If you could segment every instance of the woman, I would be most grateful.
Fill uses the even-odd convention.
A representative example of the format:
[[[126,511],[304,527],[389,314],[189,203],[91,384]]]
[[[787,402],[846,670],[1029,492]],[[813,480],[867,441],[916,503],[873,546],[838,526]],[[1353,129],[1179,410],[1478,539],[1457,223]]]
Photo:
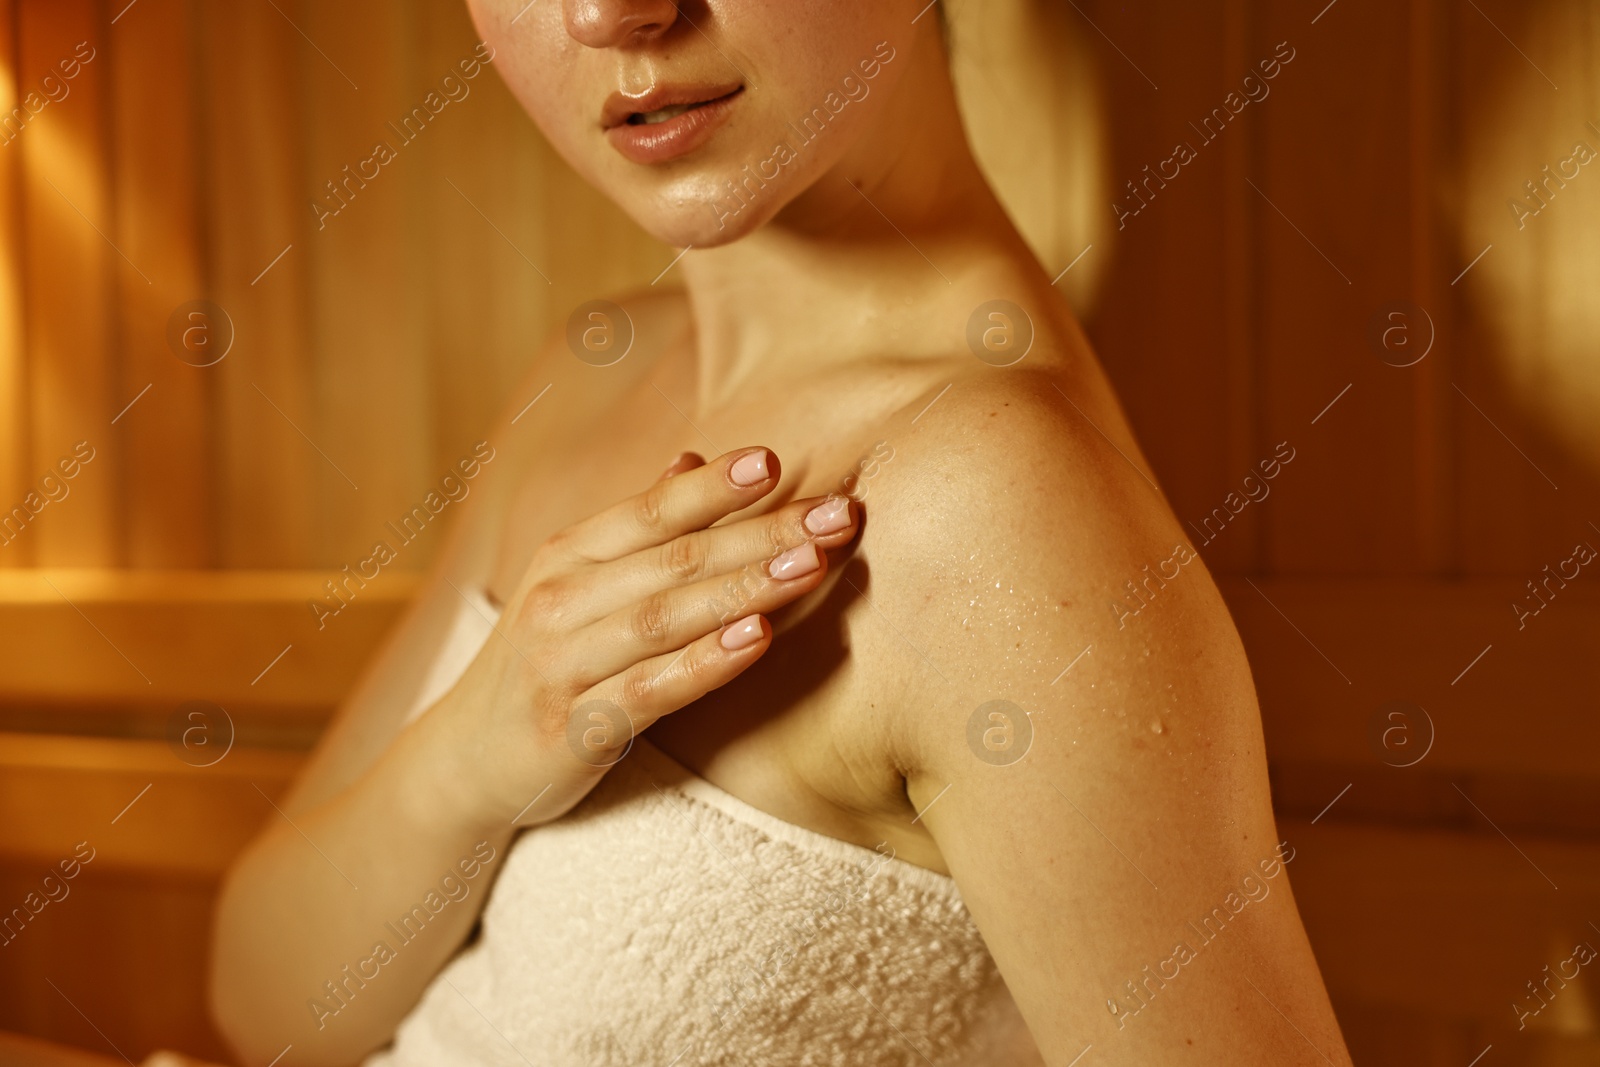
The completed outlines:
[[[562,156],[655,236],[681,249],[685,288],[585,309],[549,347],[479,456],[492,458],[431,584],[326,736],[276,819],[229,873],[215,923],[214,1013],[244,1063],[319,1064],[952,1063],[1309,1064],[1349,1062],[1283,872],[1294,851],[1275,834],[1253,684],[1224,604],[1156,488],[1094,355],[976,168],[957,116],[938,15],[918,0],[776,4],[747,0],[468,0],[494,65]]]

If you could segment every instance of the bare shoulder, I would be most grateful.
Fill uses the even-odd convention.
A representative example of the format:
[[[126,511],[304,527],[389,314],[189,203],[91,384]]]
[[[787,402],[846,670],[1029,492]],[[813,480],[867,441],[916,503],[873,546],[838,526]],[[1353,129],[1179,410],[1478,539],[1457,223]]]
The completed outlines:
[[[1186,540],[1111,397],[1094,378],[1047,370],[978,373],[953,380],[906,405],[894,422],[891,440],[895,457],[871,488],[870,515],[875,563],[916,587],[956,580],[980,570],[1002,569],[1046,578],[1066,571],[1080,597],[1070,598],[1073,615],[1095,604],[1095,618],[1109,617],[1104,596],[1090,601],[1088,589],[1111,590],[1103,583],[1135,563],[1138,570],[1154,551],[1169,554],[1175,543]]]
[[[917,652],[889,681],[897,692],[919,694],[896,714],[896,758],[912,777],[918,767],[960,768],[971,756],[965,722],[980,706],[999,699],[1022,710],[1039,729],[1071,731],[1079,749],[1098,738],[1118,752],[1164,750],[1226,736],[1236,754],[1264,769],[1253,687],[1232,620],[1203,562],[1157,489],[1111,397],[1094,377],[1047,370],[997,372],[986,370],[955,381],[893,434],[894,458],[870,487],[866,549],[874,608]],[[1126,773],[1136,762],[1118,761],[1116,774]],[[1185,719],[1193,732],[1177,733]]]
[[[1057,490],[1114,490],[1118,502],[1156,507],[1160,504],[1141,462],[1117,438],[1125,436],[1119,413],[1106,410],[1104,401],[1062,369],[998,370],[986,369],[955,378],[937,392],[929,391],[901,409],[897,452],[908,460],[884,486],[885,492],[982,494],[982,501],[993,505],[1026,494],[1030,514],[1040,507],[1073,510]],[[956,508],[942,518],[948,522],[977,521],[977,516]]]
[[[1245,655],[1217,588],[1146,471],[1099,375],[1034,372],[966,377],[897,431],[895,457],[870,490],[863,541],[870,579],[862,588],[872,603],[850,635],[909,799],[978,925],[1040,1048],[1064,1063],[1087,1043],[1120,1051],[1119,1062],[1320,1064],[1320,1049],[1341,1049],[1338,1030],[1283,872],[1294,850],[1275,833],[1259,713]],[[1207,971],[1134,1024],[1152,1002],[1127,979],[1154,972],[1167,984],[1190,969]],[[1237,930],[1211,955],[1188,924],[1199,914],[1208,928]],[[1257,993],[1269,981],[1276,992],[1270,1006]]]

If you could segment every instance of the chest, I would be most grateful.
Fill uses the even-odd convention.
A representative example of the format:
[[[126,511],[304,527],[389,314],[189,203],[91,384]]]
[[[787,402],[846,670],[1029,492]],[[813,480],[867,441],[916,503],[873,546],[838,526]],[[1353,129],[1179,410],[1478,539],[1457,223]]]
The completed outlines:
[[[870,523],[850,552],[831,561],[828,584],[772,621],[778,634],[770,651],[738,679],[655,724],[647,736],[663,751],[724,790],[782,820],[870,848],[887,839],[912,860],[929,843],[905,840],[900,829],[910,821],[902,783],[878,744],[880,712],[862,694],[883,689],[865,674],[894,666],[855,661],[850,630],[871,610],[861,597],[871,553]],[[778,489],[738,518],[765,512],[797,498],[834,492],[851,494],[870,514],[872,482],[895,462],[886,420],[916,383],[844,383],[819,380],[805,386],[756,390],[706,415],[649,381],[593,414],[548,426],[533,447],[509,506],[489,592],[502,603],[514,590],[534,551],[550,535],[648,487],[678,453],[692,449],[708,459],[736,448],[762,443],[777,453],[783,471]]]
[[[534,550],[550,535],[646,489],[679,453],[692,450],[708,460],[738,448],[764,444],[777,454],[783,472],[777,489],[751,508],[730,516],[727,522],[762,514],[800,497],[840,492],[858,497],[894,452],[883,429],[882,399],[819,383],[804,388],[766,387],[727,402],[708,414],[696,413],[689,398],[667,393],[649,380],[610,402],[532,430],[532,441],[509,507],[490,590],[498,596],[514,588]]]

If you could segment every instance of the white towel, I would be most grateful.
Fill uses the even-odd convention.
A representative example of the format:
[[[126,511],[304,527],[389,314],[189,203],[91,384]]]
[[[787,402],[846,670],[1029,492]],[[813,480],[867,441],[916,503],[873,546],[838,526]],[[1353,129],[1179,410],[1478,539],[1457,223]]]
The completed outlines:
[[[447,965],[401,1025],[392,1046],[365,1061],[369,1067],[620,1067],[644,1064],[903,1067],[1043,1063],[952,879],[893,857],[888,845],[866,849],[782,821],[740,800],[684,767],[641,737],[587,798],[562,819],[521,833],[501,858],[479,938]],[[450,687],[489,635],[495,610],[481,596],[466,604],[429,680],[434,697]]]

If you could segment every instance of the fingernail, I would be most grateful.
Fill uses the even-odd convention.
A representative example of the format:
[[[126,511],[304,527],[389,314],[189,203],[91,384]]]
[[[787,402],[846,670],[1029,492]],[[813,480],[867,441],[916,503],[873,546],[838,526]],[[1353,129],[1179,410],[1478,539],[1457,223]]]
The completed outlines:
[[[811,534],[819,536],[832,533],[847,527],[850,523],[849,498],[841,496],[827,498],[825,502],[810,510],[805,517],[804,522],[805,527]]]
[[[721,636],[720,643],[727,650],[734,651],[745,648],[761,640],[764,634],[759,614],[749,616],[726,627]]]
[[[742,457],[733,464],[730,470],[730,477],[735,484],[741,486],[751,486],[767,479],[769,475],[767,450],[761,449]]]
[[[776,557],[769,566],[769,574],[773,579],[786,580],[797,578],[817,570],[820,565],[820,557],[815,546],[808,542],[789,550]]]

